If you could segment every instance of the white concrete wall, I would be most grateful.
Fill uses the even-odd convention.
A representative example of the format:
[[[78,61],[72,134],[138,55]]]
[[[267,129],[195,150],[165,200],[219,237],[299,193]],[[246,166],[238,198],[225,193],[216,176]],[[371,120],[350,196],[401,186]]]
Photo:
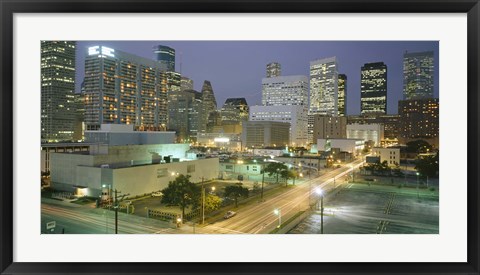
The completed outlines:
[[[371,150],[374,156],[379,156],[380,158],[380,163],[387,161],[389,166],[395,166],[400,163],[400,149],[398,148],[385,148],[375,147]]]

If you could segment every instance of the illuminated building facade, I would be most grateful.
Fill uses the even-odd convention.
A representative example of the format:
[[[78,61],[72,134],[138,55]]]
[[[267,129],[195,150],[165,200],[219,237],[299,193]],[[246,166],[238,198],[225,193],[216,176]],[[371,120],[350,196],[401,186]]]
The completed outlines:
[[[201,95],[202,93],[203,114],[201,124],[201,131],[204,132],[208,129],[206,128],[210,128],[212,127],[207,127],[210,121],[210,125],[215,124],[214,122],[216,119],[215,117],[218,115],[217,110],[217,105],[213,89],[210,81],[206,80],[205,80],[203,85],[202,88]]]
[[[197,133],[204,132],[206,125],[202,124],[204,115],[203,116],[204,109],[202,97],[202,93],[194,90],[186,90],[184,91],[173,91],[169,92],[168,115],[169,118],[168,123],[168,130],[175,131],[177,135],[177,141],[183,143],[188,143],[196,140]]]
[[[361,67],[361,115],[376,114],[386,114],[387,110],[387,66],[382,62],[378,62],[374,63],[368,63]]]
[[[325,139],[332,138],[339,139],[347,137],[346,133],[347,117],[336,117],[317,115],[313,115],[314,119],[313,126],[313,139],[311,142],[313,143],[317,141],[317,139]]]
[[[245,147],[268,147],[266,146],[284,147],[289,144],[289,132],[290,124],[288,123],[268,121],[248,121],[243,123],[242,138],[242,145],[245,149]]]
[[[251,106],[250,111],[250,121],[265,121],[288,122],[290,126],[289,128],[290,136],[290,141],[289,145],[296,146],[305,146],[308,144],[306,128],[307,128],[307,107],[300,105],[294,105],[284,106],[281,105],[277,106]]]
[[[310,63],[310,99],[309,114],[319,114],[331,116],[338,116],[338,68],[336,56],[328,58],[312,61]]]
[[[272,63],[267,64],[266,74],[267,78],[274,77],[275,77],[281,76],[281,66],[280,64],[276,62],[272,62]]]
[[[175,49],[168,47],[169,46],[158,45],[153,48],[153,49],[156,59],[166,71],[169,71],[174,72],[175,70]]]
[[[308,79],[306,76],[296,75],[290,76],[283,76],[264,78],[262,80],[262,106],[277,106],[298,105],[307,106],[308,102]]]
[[[247,121],[249,116],[249,107],[247,102],[245,98],[227,98],[225,102],[220,111],[222,124],[228,125],[229,124],[240,124],[244,121]]]
[[[338,115],[341,116],[346,116],[347,96],[347,76],[344,74],[339,74],[338,77]]]
[[[428,98],[433,98],[434,74],[434,55],[433,51],[429,51],[425,52],[419,52],[411,53],[405,52],[403,59],[403,88],[404,100]]]
[[[369,141],[373,142],[375,146],[379,146],[384,138],[384,125],[380,124],[349,124],[346,126],[347,134],[347,139],[360,139],[366,142],[370,142]]]
[[[347,124],[384,124],[384,137],[387,139],[398,139],[400,134],[400,115],[387,115],[365,116],[362,115],[358,116],[347,116]]]
[[[140,57],[103,46],[95,46],[87,48],[87,55],[85,61],[85,116],[86,130],[98,130],[101,124],[133,124],[135,129],[139,131],[152,130],[152,131],[165,130],[167,121],[167,78],[162,65],[158,62]]]
[[[401,137],[405,139],[416,139],[423,138],[427,139],[434,138],[438,138],[439,134],[439,102],[438,98],[432,98],[428,99],[420,99],[399,101],[399,107]]]
[[[74,137],[76,117],[77,118],[74,89],[75,91],[75,54],[76,42],[72,41],[41,41],[41,142],[51,142],[72,141]]]
[[[181,76],[181,85],[180,83],[181,89],[182,91],[187,90],[193,90],[194,86],[194,84],[193,80],[187,77],[183,76]]]

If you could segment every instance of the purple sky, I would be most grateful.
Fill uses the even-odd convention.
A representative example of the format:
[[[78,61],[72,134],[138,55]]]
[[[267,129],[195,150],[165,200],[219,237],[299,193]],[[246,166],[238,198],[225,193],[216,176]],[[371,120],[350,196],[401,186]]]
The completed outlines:
[[[434,90],[435,97],[439,96],[438,79],[438,51],[439,45],[438,41],[379,41],[369,42],[347,41],[79,41],[77,45],[77,93],[84,76],[84,60],[87,46],[102,45],[150,59],[154,59],[152,47],[156,45],[165,45],[176,49],[176,70],[180,72],[181,62],[181,74],[194,80],[194,88],[200,91],[204,80],[210,80],[214,91],[219,109],[228,97],[245,97],[249,105],[259,105],[261,101],[261,80],[265,76],[266,64],[275,61],[280,63],[282,67],[282,75],[309,75],[309,62],[313,60],[336,56],[339,67],[339,73],[345,73],[348,79],[347,114],[352,115],[360,113],[360,69],[365,63],[378,62],[384,62],[388,69],[388,99],[387,113],[392,114],[397,114],[398,100],[402,99],[403,79],[403,53],[407,51],[412,52],[433,50],[435,59]]]

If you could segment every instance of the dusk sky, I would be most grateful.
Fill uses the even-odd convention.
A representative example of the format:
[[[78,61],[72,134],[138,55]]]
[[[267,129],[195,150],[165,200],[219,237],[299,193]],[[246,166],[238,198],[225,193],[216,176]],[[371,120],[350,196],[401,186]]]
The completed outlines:
[[[249,105],[261,105],[261,82],[266,74],[266,64],[276,61],[282,65],[282,75],[304,75],[309,77],[309,67],[310,61],[336,56],[339,67],[339,72],[348,75],[347,115],[355,115],[360,113],[360,70],[365,63],[384,62],[387,66],[388,92],[387,113],[392,114],[397,114],[398,100],[402,100],[403,78],[403,55],[405,51],[413,52],[422,51],[434,51],[435,66],[434,77],[434,96],[439,97],[438,41],[381,41],[369,42],[347,41],[77,41],[77,72],[76,89],[78,93],[84,77],[84,59],[89,46],[101,45],[150,59],[154,59],[153,46],[164,45],[176,49],[176,71],[189,78],[193,79],[195,89],[200,91],[204,80],[210,80],[216,97],[218,108],[222,106],[226,99],[230,97],[245,97]]]

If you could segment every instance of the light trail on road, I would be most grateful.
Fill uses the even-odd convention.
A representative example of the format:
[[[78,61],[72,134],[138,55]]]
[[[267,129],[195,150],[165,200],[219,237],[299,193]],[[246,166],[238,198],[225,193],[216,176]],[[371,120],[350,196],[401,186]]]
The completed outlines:
[[[205,226],[202,231],[212,234],[218,233],[217,228],[222,228],[238,234],[244,233],[253,234],[263,234],[269,232],[274,229],[279,217],[273,213],[274,209],[281,209],[282,220],[286,221],[295,214],[303,210],[307,210],[310,206],[309,198],[315,195],[315,188],[321,188],[327,191],[327,187],[339,178],[349,174],[355,169],[362,165],[364,161],[361,159],[350,164],[350,167],[342,167],[337,170],[331,171],[317,178],[308,180],[301,184],[297,184],[291,189],[281,194],[270,198],[266,201],[261,202],[244,207],[239,210],[236,216],[224,221],[221,221],[214,224]],[[340,181],[336,185],[337,187],[345,183]]]

